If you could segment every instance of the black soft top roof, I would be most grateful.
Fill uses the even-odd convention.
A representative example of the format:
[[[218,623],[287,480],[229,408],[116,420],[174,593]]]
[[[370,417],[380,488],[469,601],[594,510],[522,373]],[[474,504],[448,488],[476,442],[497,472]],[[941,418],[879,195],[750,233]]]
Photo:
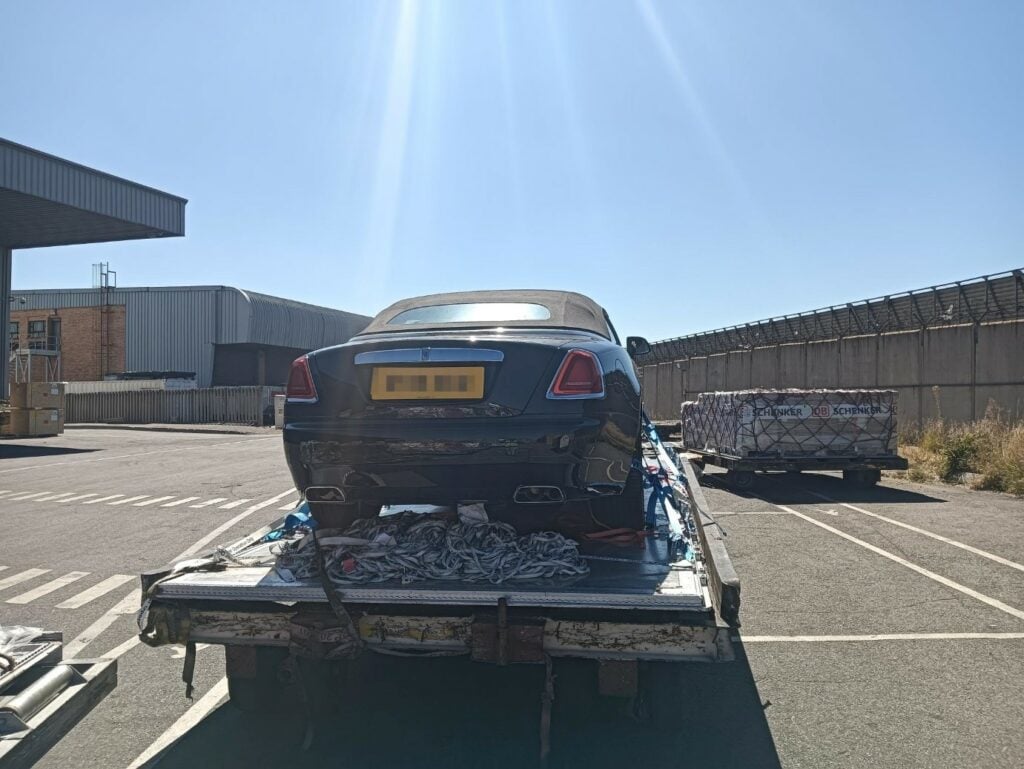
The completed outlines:
[[[579,293],[562,291],[531,289],[527,290],[499,290],[460,292],[429,295],[402,300],[391,305],[378,314],[359,335],[386,332],[406,332],[436,329],[469,328],[521,328],[525,327],[578,329],[595,333],[609,339],[609,332],[603,309],[591,299]],[[453,304],[490,303],[522,302],[543,305],[550,313],[550,318],[542,320],[488,321],[437,323],[418,323],[412,326],[406,324],[390,325],[390,321],[401,313],[414,308]]]

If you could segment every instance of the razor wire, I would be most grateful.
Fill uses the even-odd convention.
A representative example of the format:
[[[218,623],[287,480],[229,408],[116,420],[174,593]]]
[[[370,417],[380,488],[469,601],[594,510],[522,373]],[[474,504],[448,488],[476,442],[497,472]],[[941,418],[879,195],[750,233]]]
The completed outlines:
[[[702,393],[697,400],[684,402],[681,409],[682,439],[688,448],[743,457],[760,456],[842,456],[857,455],[874,456],[896,453],[898,393],[891,390],[799,390],[789,389]]]
[[[590,568],[579,552],[575,542],[556,532],[536,532],[521,537],[511,525],[500,522],[453,521],[408,512],[384,518],[358,519],[340,534],[322,533],[319,538],[326,574],[335,586],[397,581],[403,584],[427,580],[438,580],[501,583],[512,580],[524,580],[585,576]],[[311,579],[317,576],[316,546],[311,536],[282,544],[275,568],[287,570],[295,579]]]

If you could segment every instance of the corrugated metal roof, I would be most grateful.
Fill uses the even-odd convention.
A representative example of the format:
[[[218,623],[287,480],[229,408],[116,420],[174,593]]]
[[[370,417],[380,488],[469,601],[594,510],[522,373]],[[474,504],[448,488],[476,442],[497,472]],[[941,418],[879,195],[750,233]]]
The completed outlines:
[[[369,323],[369,317],[226,286],[183,286],[179,287],[130,287],[109,289],[109,303],[126,307],[126,370],[173,370],[196,371],[198,386],[208,386],[212,380],[215,344],[252,344],[310,350],[346,341]],[[13,292],[15,308],[48,310],[75,307],[99,306],[105,300],[100,289],[53,289]]]
[[[12,291],[11,294],[14,299],[11,303],[11,310],[46,310],[81,307],[99,306],[103,301],[100,289],[49,289],[33,291]],[[120,305],[125,304],[125,295],[111,293],[109,304]]]
[[[184,236],[185,199],[68,161],[0,138],[0,243],[11,248],[24,248],[155,237]]]

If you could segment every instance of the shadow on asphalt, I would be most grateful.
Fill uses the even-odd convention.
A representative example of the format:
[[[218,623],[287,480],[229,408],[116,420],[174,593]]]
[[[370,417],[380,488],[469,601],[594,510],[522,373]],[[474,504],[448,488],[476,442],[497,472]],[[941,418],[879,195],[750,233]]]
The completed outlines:
[[[701,479],[701,484],[724,490],[738,496],[750,498],[766,498],[773,502],[798,504],[810,502],[808,491],[813,491],[826,496],[838,502],[892,504],[921,503],[945,503],[947,500],[916,492],[884,485],[884,478],[881,485],[864,488],[860,488],[844,481],[841,477],[817,473],[804,473],[794,476],[783,473],[759,473],[754,487],[746,492],[735,489],[725,482],[725,473],[705,473]]]
[[[77,448],[61,446],[55,446],[20,444],[0,444],[0,460],[5,459],[41,457],[92,452],[100,450],[93,448]]]
[[[218,766],[224,769],[255,769],[259,767],[380,767],[511,768],[538,766],[540,705],[544,673],[542,665],[500,667],[469,662],[466,658],[401,659],[371,655],[361,681],[349,689],[340,715],[316,720],[314,745],[303,753],[304,720],[294,716],[246,715],[226,702],[149,766],[172,769]],[[550,767],[625,768],[642,765],[670,767],[702,766],[779,769],[779,760],[744,650],[736,643],[737,661],[717,664],[686,664],[673,694],[668,726],[657,729],[632,717],[624,701],[597,696],[594,662],[579,660],[557,660]]]

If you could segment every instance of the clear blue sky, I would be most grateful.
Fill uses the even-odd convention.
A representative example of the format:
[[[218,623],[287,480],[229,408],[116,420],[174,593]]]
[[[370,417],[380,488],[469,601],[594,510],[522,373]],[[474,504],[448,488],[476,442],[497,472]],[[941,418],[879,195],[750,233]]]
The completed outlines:
[[[0,136],[189,198],[186,238],[15,252],[15,288],[88,286],[91,262],[110,261],[122,285],[229,284],[368,314],[406,295],[475,288],[544,287],[579,290],[606,305],[621,331],[659,338],[1024,266],[1024,2],[970,2],[709,2],[558,2],[447,0],[416,2],[34,2],[0,8]]]

